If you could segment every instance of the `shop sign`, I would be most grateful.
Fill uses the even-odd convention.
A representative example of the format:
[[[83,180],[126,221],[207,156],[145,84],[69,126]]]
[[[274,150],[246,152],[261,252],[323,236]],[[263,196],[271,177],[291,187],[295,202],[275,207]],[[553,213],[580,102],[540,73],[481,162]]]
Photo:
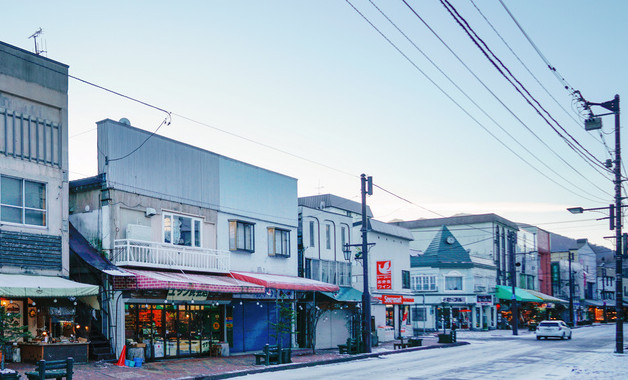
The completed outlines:
[[[493,302],[492,295],[477,295],[476,304],[483,305],[492,305]]]
[[[206,300],[208,296],[209,292],[200,290],[186,289],[168,289],[167,299],[171,301],[202,300]]]
[[[233,295],[235,296],[232,298],[245,299],[265,300],[286,299],[291,299],[289,300],[295,299],[295,291],[293,290],[275,289],[267,288],[265,293],[244,294]]]
[[[445,303],[466,303],[466,297],[460,296],[449,296],[447,297],[442,297],[442,302]]]
[[[227,317],[226,320],[226,324],[225,324],[227,329],[232,329],[233,327],[233,317]]]
[[[60,306],[58,307],[49,307],[48,310],[48,314],[51,316],[71,316],[75,315],[75,308],[73,307]]]
[[[376,278],[377,284],[377,289],[392,289],[392,267],[390,259],[385,261],[376,261],[376,268],[377,274]]]
[[[414,303],[414,298],[412,297],[406,297],[402,295],[381,295],[381,296],[374,297],[380,300],[381,300],[383,304],[399,304],[410,303],[410,304]]]

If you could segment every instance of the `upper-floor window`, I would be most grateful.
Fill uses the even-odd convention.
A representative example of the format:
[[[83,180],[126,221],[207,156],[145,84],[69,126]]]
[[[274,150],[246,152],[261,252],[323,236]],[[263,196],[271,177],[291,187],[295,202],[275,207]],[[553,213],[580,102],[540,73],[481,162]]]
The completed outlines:
[[[46,185],[42,183],[6,176],[1,176],[0,187],[0,220],[5,222],[37,226],[46,226]]]
[[[309,246],[311,247],[315,247],[315,222],[313,221],[309,221]]]
[[[202,222],[200,218],[197,218],[169,213],[163,212],[163,241],[170,244],[194,247],[201,247],[202,238]]]
[[[345,244],[347,244],[347,227],[345,226],[341,226],[341,250],[345,251]]]
[[[329,224],[325,224],[326,248],[327,249],[331,249],[331,227]]]
[[[290,231],[276,228],[268,228],[268,254],[272,256],[290,256]]]
[[[405,289],[410,289],[411,286],[410,281],[410,272],[405,270],[403,270],[401,271],[402,277],[402,288]]]
[[[419,291],[437,291],[436,280],[436,275],[418,275],[411,278],[412,282],[412,289]]]
[[[445,277],[445,290],[462,290],[462,277],[460,276],[449,276]]]
[[[254,252],[255,248],[254,241],[254,224],[247,222],[235,220],[229,220],[229,250],[234,251],[243,251]]]

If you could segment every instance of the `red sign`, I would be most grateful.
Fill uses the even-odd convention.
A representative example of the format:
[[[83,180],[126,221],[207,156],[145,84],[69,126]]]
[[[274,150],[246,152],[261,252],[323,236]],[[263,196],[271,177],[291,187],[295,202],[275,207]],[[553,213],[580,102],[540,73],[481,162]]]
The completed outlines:
[[[392,289],[392,269],[391,260],[385,261],[376,261],[376,271],[377,289]]]
[[[383,304],[399,304],[410,303],[410,304],[414,303],[414,298],[412,297],[406,297],[402,295],[382,295],[380,296],[376,296],[377,299],[381,300]]]

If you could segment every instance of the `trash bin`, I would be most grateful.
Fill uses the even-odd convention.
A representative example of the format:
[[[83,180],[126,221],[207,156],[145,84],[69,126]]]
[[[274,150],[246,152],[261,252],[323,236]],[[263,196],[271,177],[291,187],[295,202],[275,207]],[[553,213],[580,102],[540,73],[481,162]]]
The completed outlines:
[[[140,368],[142,367],[143,359],[141,358],[134,358],[134,366]]]

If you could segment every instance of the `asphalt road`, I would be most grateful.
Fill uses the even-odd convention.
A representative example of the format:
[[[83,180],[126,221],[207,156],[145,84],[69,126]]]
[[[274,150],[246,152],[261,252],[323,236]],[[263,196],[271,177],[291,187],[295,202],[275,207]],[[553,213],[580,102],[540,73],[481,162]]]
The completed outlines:
[[[406,379],[410,380],[427,379],[585,379],[613,379],[628,378],[628,354],[618,355],[613,353],[615,346],[615,325],[575,328],[572,340],[545,339],[537,341],[533,333],[523,332],[520,336],[514,337],[503,332],[499,335],[490,332],[462,334],[461,340],[469,341],[470,345],[450,348],[419,351],[396,354],[344,363],[245,376],[247,380],[252,379],[292,380],[297,379],[389,380]]]

